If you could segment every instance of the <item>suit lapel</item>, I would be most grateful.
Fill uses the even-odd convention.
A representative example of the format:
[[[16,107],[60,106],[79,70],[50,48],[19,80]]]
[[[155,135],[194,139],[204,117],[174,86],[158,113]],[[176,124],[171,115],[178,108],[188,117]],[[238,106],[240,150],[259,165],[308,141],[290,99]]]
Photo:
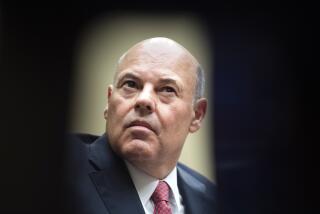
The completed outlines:
[[[137,192],[131,179],[126,167],[124,163],[111,149],[108,143],[105,134],[90,145],[90,151],[89,158],[91,162],[96,170],[89,174],[92,180],[109,213],[114,214],[124,214],[128,213],[137,214],[143,214],[144,212],[143,207],[141,203]]]
[[[183,200],[183,204],[185,208],[185,214],[196,214],[200,213],[204,214],[207,213],[214,214],[215,212],[213,209],[214,206],[213,201],[210,195],[206,194],[206,189],[205,185],[200,182],[188,173],[182,169],[178,167],[178,187]]]

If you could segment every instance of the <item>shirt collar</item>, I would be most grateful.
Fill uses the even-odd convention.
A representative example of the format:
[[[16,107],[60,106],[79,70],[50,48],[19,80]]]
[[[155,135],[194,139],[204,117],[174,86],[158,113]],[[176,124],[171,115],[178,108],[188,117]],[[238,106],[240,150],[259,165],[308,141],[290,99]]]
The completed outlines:
[[[126,164],[130,175],[132,179],[139,196],[140,199],[143,204],[144,207],[148,201],[149,201],[159,182],[159,180],[147,174],[133,166],[132,164],[127,161],[125,161]],[[181,203],[179,203],[180,199],[180,196],[177,183],[177,169],[175,166],[174,169],[170,172],[166,178],[161,179],[167,183],[172,191],[174,200],[178,207],[178,209],[180,209]]]

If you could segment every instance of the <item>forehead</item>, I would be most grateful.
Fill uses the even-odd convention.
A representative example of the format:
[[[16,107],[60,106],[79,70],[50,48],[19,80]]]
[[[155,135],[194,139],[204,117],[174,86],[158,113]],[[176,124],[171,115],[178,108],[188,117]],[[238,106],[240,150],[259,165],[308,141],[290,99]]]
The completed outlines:
[[[154,75],[154,77],[161,77],[166,78],[179,79],[186,84],[193,86],[196,76],[196,60],[184,49],[178,46],[170,44],[149,44],[144,45],[138,45],[129,50],[120,60],[115,78],[116,80],[120,78],[125,74],[129,72],[133,72],[137,74],[148,76],[149,75]]]

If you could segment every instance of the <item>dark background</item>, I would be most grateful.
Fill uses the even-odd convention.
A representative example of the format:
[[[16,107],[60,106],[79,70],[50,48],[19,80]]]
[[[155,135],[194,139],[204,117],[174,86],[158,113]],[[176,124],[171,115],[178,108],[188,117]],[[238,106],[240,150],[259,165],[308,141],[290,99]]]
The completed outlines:
[[[65,208],[64,199],[65,191],[62,184],[64,160],[64,135],[66,124],[70,85],[72,77],[74,49],[77,37],[87,22],[99,15],[120,10],[140,12],[161,13],[175,13],[181,11],[193,12],[199,15],[207,27],[214,58],[214,98],[214,149],[216,160],[216,171],[219,194],[219,209],[221,214],[266,214],[303,213],[304,195],[303,171],[304,149],[304,132],[302,102],[303,74],[299,63],[304,59],[297,54],[303,52],[298,42],[302,32],[308,32],[303,22],[304,8],[300,5],[280,1],[264,3],[220,1],[211,3],[201,2],[145,1],[133,2],[99,1],[95,0],[59,3],[55,1],[37,2],[0,1],[0,51],[1,145],[1,200],[0,213],[63,213]]]

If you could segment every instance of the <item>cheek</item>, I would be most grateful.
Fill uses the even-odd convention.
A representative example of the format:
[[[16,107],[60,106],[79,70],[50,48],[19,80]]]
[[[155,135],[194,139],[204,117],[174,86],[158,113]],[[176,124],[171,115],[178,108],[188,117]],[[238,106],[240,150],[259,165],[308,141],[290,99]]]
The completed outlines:
[[[129,101],[119,96],[114,96],[109,100],[108,107],[108,117],[111,121],[114,120],[118,120],[124,116],[130,109],[130,105],[131,106]]]
[[[124,120],[127,114],[130,110],[130,102],[118,96],[114,96],[109,100],[108,107],[107,127],[108,135],[112,138],[119,138],[121,133],[123,130]]]
[[[186,135],[188,132],[191,120],[192,115],[192,111],[191,111],[189,106],[187,105],[177,105],[175,106],[171,106],[164,108],[163,107],[160,111],[161,116],[160,117],[163,127],[166,133],[168,133],[169,137],[174,137],[172,138],[178,137],[181,135]]]
[[[109,140],[109,142],[115,151],[116,151],[120,152],[121,148],[122,143],[123,145],[124,131],[123,133],[124,121],[126,116],[130,110],[130,105],[129,101],[122,98],[122,97],[118,96],[114,93],[111,98],[109,100],[108,107],[107,128],[107,132]]]

